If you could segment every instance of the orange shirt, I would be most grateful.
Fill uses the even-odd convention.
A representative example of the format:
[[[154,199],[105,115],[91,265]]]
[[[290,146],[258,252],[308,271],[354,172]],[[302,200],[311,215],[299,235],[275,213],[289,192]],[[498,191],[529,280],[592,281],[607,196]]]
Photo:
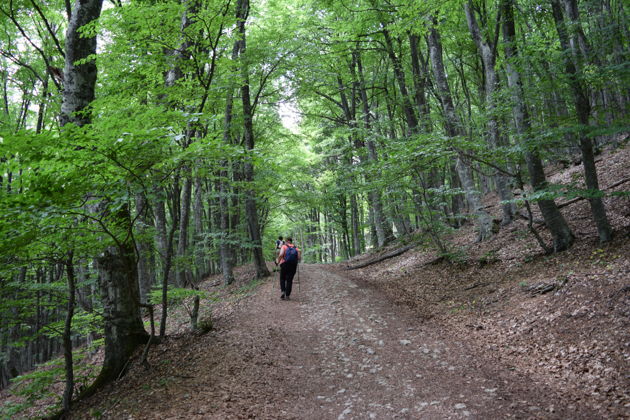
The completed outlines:
[[[286,249],[289,247],[289,244],[284,244],[281,248],[279,255],[280,260],[279,263],[280,265],[284,263],[284,256],[286,252]],[[298,258],[299,260],[300,250],[294,245],[290,245],[292,247],[296,249],[298,253]]]

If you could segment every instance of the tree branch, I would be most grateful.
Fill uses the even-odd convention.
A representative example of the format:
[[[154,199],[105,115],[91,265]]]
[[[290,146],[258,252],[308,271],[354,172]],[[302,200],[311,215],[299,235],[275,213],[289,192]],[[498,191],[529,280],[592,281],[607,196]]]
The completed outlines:
[[[411,244],[413,245],[408,245],[402,248],[392,251],[373,260],[372,260],[352,266],[347,266],[347,270],[352,270],[366,267],[373,264],[389,259],[402,254],[416,246],[415,244]]]
[[[41,9],[34,0],[31,0],[31,3],[39,15],[42,19],[47,29],[49,34],[52,38],[55,44],[60,55],[65,59],[65,54],[56,35],[47,19]]]
[[[26,33],[20,24],[15,17],[13,10],[13,0],[10,0],[9,6],[10,14],[6,12],[3,8],[0,8],[0,12],[10,19],[22,35],[31,46],[40,54],[46,65],[48,71],[54,83],[58,90],[62,90],[61,86],[59,85],[50,69],[52,68],[47,56],[42,49],[35,44]]]

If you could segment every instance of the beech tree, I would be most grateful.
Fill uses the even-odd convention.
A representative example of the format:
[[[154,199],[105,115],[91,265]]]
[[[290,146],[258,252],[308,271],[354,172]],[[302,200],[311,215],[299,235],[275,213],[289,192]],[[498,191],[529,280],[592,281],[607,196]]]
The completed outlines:
[[[104,345],[104,367],[90,391],[121,374],[133,362],[133,349],[149,339],[142,320],[159,307],[159,336],[168,336],[169,298],[179,297],[188,303],[192,330],[211,303],[199,286],[209,275],[218,275],[227,286],[235,282],[234,268],[251,263],[256,278],[266,278],[276,236],[293,236],[308,263],[336,262],[399,242],[425,242],[447,262],[461,253],[448,237],[455,230],[474,225],[480,242],[523,218],[544,253],[565,251],[578,239],[560,210],[571,199],[588,199],[600,242],[609,241],[614,233],[605,213],[609,193],[600,185],[594,156],[604,148],[622,147],[628,124],[628,54],[627,7],[621,2],[498,0],[463,0],[396,3],[384,0],[303,0],[299,5],[285,0],[133,1],[124,2],[14,0],[0,4],[0,90],[0,387],[7,387],[13,378],[65,353],[68,368],[82,364],[69,350]],[[553,184],[544,169],[547,164],[583,164],[583,176],[571,184]],[[70,406],[78,371],[67,368],[64,407]]]

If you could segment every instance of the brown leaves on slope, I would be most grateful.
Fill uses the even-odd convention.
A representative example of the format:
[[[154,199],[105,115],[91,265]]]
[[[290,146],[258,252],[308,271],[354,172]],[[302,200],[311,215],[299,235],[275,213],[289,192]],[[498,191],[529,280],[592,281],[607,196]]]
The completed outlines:
[[[437,257],[434,251],[417,249],[390,260],[348,273],[361,284],[381,290],[394,301],[409,306],[425,320],[442,324],[446,334],[474,344],[477,350],[491,356],[504,368],[524,373],[559,390],[565,399],[561,404],[591,407],[605,417],[625,416],[630,412],[630,235],[630,201],[627,197],[609,196],[604,199],[616,237],[611,244],[599,246],[587,199],[563,207],[562,212],[576,235],[576,244],[567,252],[546,257],[528,230],[526,220],[518,220],[484,243],[475,243],[475,234],[471,228],[461,229],[450,238],[460,263],[427,264]],[[630,147],[603,153],[598,159],[600,186],[604,190],[630,176]],[[581,165],[557,170],[550,178],[551,182],[581,186],[582,169]],[[532,296],[528,289],[539,284],[555,286],[552,293]],[[501,216],[496,197],[488,196],[485,203],[495,218]],[[629,190],[630,183],[622,183],[606,192]],[[542,236],[550,243],[551,238],[543,225],[537,224]],[[541,219],[537,209],[533,206],[535,219]]]

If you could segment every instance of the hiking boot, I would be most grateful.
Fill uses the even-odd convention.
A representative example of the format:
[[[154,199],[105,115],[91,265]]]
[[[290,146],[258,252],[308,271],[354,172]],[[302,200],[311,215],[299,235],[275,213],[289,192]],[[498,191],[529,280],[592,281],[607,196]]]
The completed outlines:
[[[285,300],[290,300],[290,298],[287,294],[287,296],[285,296]]]
[[[280,297],[281,301],[282,300],[288,299],[289,298],[284,296],[286,295],[283,293]]]

